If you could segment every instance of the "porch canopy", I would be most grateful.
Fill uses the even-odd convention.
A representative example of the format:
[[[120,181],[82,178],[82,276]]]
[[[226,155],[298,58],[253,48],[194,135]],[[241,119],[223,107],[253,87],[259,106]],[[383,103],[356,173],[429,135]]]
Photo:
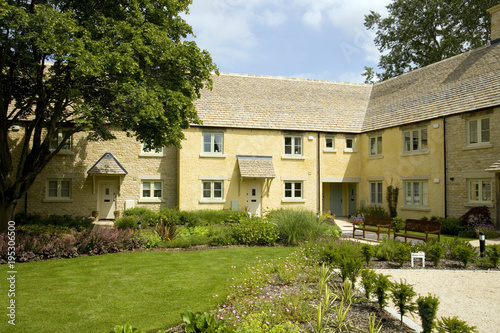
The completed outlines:
[[[95,193],[96,189],[95,182],[95,176],[120,176],[120,184],[123,177],[129,173],[125,169],[115,157],[111,153],[107,152],[87,171],[87,174],[93,177],[93,192]]]
[[[242,155],[237,155],[238,162],[240,173],[239,194],[241,194],[241,186],[243,179],[248,178],[259,178],[265,180],[263,191],[263,193],[267,193],[267,196],[269,196],[269,191],[271,184],[272,180],[276,177],[276,175],[272,161],[272,156],[264,156]]]
[[[499,173],[500,173],[500,160],[498,161],[493,164],[488,168],[484,171]]]

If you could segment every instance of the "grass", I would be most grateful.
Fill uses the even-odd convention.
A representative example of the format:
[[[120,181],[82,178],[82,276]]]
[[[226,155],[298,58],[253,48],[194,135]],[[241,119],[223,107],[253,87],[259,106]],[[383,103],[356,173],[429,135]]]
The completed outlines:
[[[8,285],[6,280],[8,268],[6,264],[0,267],[1,306],[4,310],[4,318],[0,323],[0,332],[108,332],[117,324],[129,323],[148,332],[155,332],[159,329],[174,326],[181,322],[180,314],[188,310],[197,311],[206,311],[214,307],[229,294],[227,281],[236,271],[230,267],[236,265],[238,272],[259,257],[266,259],[278,258],[288,255],[295,248],[259,247],[201,251],[149,252],[123,253],[99,256],[16,264],[16,325],[12,326],[7,323],[6,308],[10,299],[7,296]]]

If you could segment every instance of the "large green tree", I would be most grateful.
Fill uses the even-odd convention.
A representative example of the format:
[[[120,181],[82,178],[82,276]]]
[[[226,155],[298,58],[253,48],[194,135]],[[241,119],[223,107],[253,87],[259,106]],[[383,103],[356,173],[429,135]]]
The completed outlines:
[[[379,79],[384,80],[400,75],[405,72],[431,64],[486,44],[489,40],[490,32],[490,16],[486,10],[500,3],[500,0],[394,0],[387,6],[388,16],[384,18],[378,13],[371,11],[369,15],[365,15],[365,27],[376,30],[375,44],[382,54],[378,65],[383,72],[376,74],[372,68],[366,67],[363,74],[370,82],[376,75]]]
[[[8,219],[12,218],[17,203],[49,161],[56,155],[74,133],[84,131],[94,140],[105,140],[114,138],[109,129],[111,125],[129,133],[150,148],[173,145],[179,146],[183,136],[182,130],[188,127],[190,123],[199,123],[193,103],[204,87],[211,87],[210,73],[217,70],[208,52],[198,48],[195,42],[187,40],[193,35],[191,28],[180,15],[187,12],[192,0],[1,0],[0,6],[0,232],[5,231]],[[12,130],[14,125],[21,127],[17,133],[23,133],[22,140],[12,141]]]

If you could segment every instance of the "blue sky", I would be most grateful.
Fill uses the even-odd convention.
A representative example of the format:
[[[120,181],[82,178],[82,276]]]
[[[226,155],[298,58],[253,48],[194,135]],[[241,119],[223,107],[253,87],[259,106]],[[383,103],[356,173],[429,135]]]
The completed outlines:
[[[373,67],[377,65],[379,54],[373,43],[374,32],[366,30],[363,24],[365,16],[371,9],[385,15],[390,0],[193,0],[189,15],[185,16],[186,21],[192,26],[196,36],[195,40],[200,48],[208,50],[221,72],[291,77],[348,82],[363,82],[362,74],[365,65]]]

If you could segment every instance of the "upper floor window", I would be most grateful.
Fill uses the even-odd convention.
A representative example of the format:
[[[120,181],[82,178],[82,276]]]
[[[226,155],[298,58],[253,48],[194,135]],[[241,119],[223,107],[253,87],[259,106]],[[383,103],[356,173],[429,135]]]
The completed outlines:
[[[490,118],[482,118],[480,119],[474,119],[468,121],[468,144],[471,145],[486,143],[490,142]]]
[[[223,134],[221,133],[210,133],[207,132],[203,133],[203,152],[206,153],[211,153],[222,154],[223,152]]]
[[[157,148],[151,148],[153,149],[146,148],[144,144],[142,142],[141,147],[141,153],[146,154],[162,155],[163,153],[163,147]]]
[[[53,137],[50,143],[50,149],[55,150],[60,145],[63,140],[64,137],[71,131],[67,130],[58,130],[58,131]],[[70,135],[69,137],[64,144],[61,149],[62,150],[71,150],[72,142],[72,138]]]
[[[332,136],[328,136],[326,137],[325,138],[325,150],[328,151],[335,151],[335,138]]]
[[[353,137],[346,137],[345,140],[345,152],[355,152],[355,138]]]
[[[404,191],[405,203],[404,201],[405,206],[409,206],[426,207],[428,206],[428,183],[425,179],[424,181],[404,181]]]
[[[382,182],[370,182],[370,203],[373,204],[382,204],[383,196]]]
[[[285,136],[284,139],[284,151],[285,155],[291,155],[302,156],[302,136]]]
[[[428,134],[426,128],[416,129],[408,130],[403,132],[404,146],[404,153],[419,152],[424,152],[428,150]]]
[[[469,202],[492,202],[492,184],[491,179],[472,179],[468,181],[468,196]]]
[[[46,195],[47,199],[70,199],[71,197],[71,180],[51,179],[47,180],[47,191]]]
[[[370,137],[370,156],[377,156],[382,154],[382,136],[377,136],[373,137]]]

